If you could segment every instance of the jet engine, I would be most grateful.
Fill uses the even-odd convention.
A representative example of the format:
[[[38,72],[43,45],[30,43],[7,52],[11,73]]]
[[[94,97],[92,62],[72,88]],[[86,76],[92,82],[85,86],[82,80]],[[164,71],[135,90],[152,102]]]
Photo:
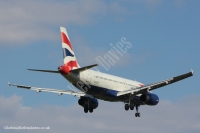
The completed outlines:
[[[78,100],[78,104],[83,107],[88,106],[89,103],[89,106],[93,108],[94,109],[96,109],[98,106],[98,100],[95,98],[82,97]]]
[[[147,105],[157,105],[159,101],[159,100],[158,96],[152,93],[146,93],[148,94],[143,94],[140,96],[140,100],[146,104]]]

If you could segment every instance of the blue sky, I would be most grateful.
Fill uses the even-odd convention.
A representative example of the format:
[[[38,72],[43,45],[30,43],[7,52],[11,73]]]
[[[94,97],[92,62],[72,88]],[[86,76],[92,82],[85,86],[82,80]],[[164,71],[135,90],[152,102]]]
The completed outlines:
[[[56,70],[63,62],[59,27],[62,26],[66,27],[77,58],[81,66],[96,64],[95,57],[99,56],[103,56],[112,48],[109,44],[115,44],[120,41],[123,36],[133,45],[125,55],[113,66],[108,71],[104,70],[102,66],[97,67],[100,71],[126,78],[139,81],[145,84],[153,83],[162,80],[188,72],[192,68],[196,74],[193,77],[154,91],[160,98],[160,100],[166,101],[174,104],[190,95],[190,98],[194,96],[198,99],[200,95],[199,85],[200,65],[199,61],[200,53],[200,31],[200,1],[196,0],[167,0],[169,1],[160,0],[104,1],[89,1],[85,2],[77,0],[73,1],[58,1],[52,0],[48,1],[33,1],[25,2],[21,0],[17,2],[13,0],[2,1],[0,3],[0,59],[1,57],[0,74],[1,79],[0,90],[1,96],[6,100],[12,99],[14,94],[16,99],[22,98],[19,102],[21,106],[30,107],[51,106],[66,107],[77,106],[77,98],[70,96],[63,96],[59,97],[54,94],[46,93],[35,94],[35,92],[6,86],[8,82],[39,87],[66,89],[69,84],[63,77],[57,74],[40,73],[27,71],[28,68],[45,69],[49,69]],[[123,109],[123,103],[114,104],[115,108]],[[83,113],[81,107],[78,113]],[[100,104],[100,109],[105,103]],[[195,101],[198,105],[200,101]],[[99,116],[95,115],[92,119]],[[111,107],[109,112],[113,111]],[[198,112],[198,119],[200,115]]]

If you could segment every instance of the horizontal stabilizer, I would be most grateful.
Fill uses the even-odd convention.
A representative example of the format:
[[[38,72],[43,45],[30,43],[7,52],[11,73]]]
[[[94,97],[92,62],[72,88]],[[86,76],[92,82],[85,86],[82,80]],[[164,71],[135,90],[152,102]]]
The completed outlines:
[[[71,72],[76,73],[80,73],[78,72],[84,71],[93,67],[98,66],[98,64],[94,64],[94,65],[87,66],[75,69],[70,71]]]
[[[75,69],[74,69],[69,72],[78,73],[82,71],[84,71],[93,67],[98,66],[98,64],[94,64],[94,65],[87,66]],[[27,70],[34,71],[44,72],[53,73],[59,73],[59,71],[51,70],[45,70],[33,69],[29,69]]]
[[[51,70],[43,70],[33,69],[29,69],[27,70],[34,71],[44,72],[55,73],[59,73],[59,71]]]

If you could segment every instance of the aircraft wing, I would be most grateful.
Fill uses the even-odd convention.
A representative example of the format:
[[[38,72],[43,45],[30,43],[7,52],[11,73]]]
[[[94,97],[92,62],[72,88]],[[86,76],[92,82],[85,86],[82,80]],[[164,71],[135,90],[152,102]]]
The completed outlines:
[[[85,97],[89,97],[93,98],[93,96],[91,95],[89,95],[83,92],[77,92],[70,90],[61,90],[55,89],[43,88],[33,87],[29,86],[19,85],[8,83],[9,86],[16,86],[17,88],[21,88],[25,89],[32,90],[36,91],[37,93],[42,92],[48,92],[57,93],[60,97],[60,95],[65,94],[71,95],[79,97],[83,96]]]
[[[117,93],[116,96],[119,96],[127,94],[141,94],[141,93],[146,91],[149,90],[149,91],[152,90],[168,85],[179,81],[189,77],[193,76],[194,72],[192,70],[191,72],[178,76],[165,80],[155,83],[147,85],[142,87],[134,88],[129,90],[123,91]]]

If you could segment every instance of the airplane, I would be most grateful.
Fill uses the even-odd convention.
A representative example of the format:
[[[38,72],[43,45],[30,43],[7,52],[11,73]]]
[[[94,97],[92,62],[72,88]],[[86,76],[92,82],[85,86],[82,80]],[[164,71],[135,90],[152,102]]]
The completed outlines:
[[[60,26],[62,45],[64,61],[64,65],[58,67],[58,70],[49,70],[29,69],[27,70],[34,71],[42,72],[55,73],[60,74],[74,86],[80,91],[54,89],[34,87],[30,86],[20,85],[8,83],[9,86],[16,86],[17,88],[21,88],[31,90],[38,92],[48,92],[57,93],[60,97],[60,95],[67,94],[75,96],[79,98],[78,104],[84,108],[85,113],[91,112],[98,107],[98,99],[110,102],[124,102],[124,107],[126,111],[136,109],[135,117],[140,117],[139,108],[140,105],[145,105],[154,106],[159,103],[159,97],[155,94],[151,92],[151,91],[167,85],[171,84],[189,77],[193,76],[194,72],[193,71],[171,78],[154,83],[146,85],[139,82],[119,77],[111,75],[90,69],[97,66],[97,64],[81,67],[79,65],[72,47],[69,37],[65,28]]]

